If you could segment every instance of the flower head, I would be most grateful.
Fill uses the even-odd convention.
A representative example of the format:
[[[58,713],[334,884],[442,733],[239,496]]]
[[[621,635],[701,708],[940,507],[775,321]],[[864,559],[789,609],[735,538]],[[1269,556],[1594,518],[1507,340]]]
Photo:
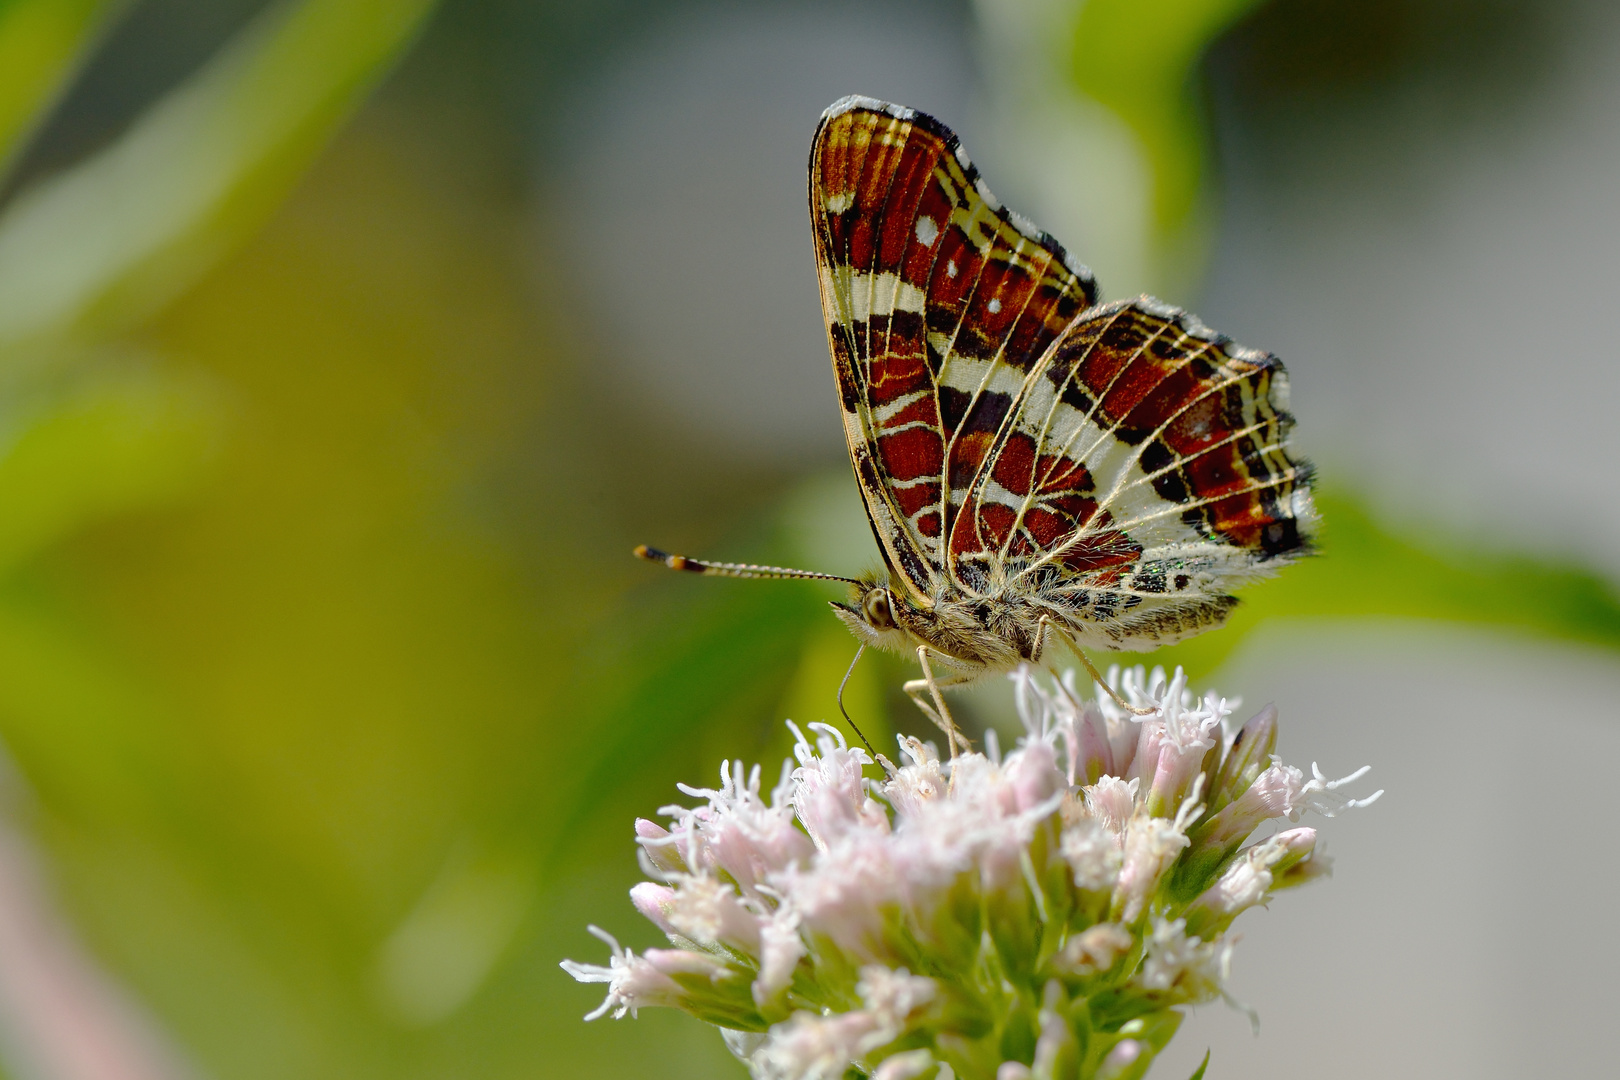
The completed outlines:
[[[631,890],[632,901],[677,947],[635,955],[595,928],[613,951],[607,966],[564,963],[575,979],[608,983],[607,999],[588,1018],[655,1005],[676,1006],[716,1025],[756,1077],[803,1080],[863,1075],[877,1079],[1137,1076],[1175,1031],[1178,1008],[1225,996],[1232,919],[1280,890],[1326,873],[1313,828],[1293,827],[1244,846],[1263,823],[1312,811],[1327,816],[1370,803],[1340,791],[1366,770],[1332,782],[1313,765],[1310,778],[1274,758],[1276,710],[1265,709],[1232,737],[1224,732],[1230,705],[1214,694],[1193,698],[1182,675],[1137,670],[1109,678],[1121,697],[1151,714],[1134,715],[1103,695],[1082,704],[1071,676],[1047,688],[1025,670],[1013,675],[1026,734],[1004,758],[988,736],[986,750],[942,762],[933,746],[903,737],[899,765],[881,779],[864,775],[872,761],[826,724],[797,729],[796,759],[766,801],[757,769],[728,764],[716,789],[681,788],[702,805],[665,807],[671,825],[635,824],[649,880]]]

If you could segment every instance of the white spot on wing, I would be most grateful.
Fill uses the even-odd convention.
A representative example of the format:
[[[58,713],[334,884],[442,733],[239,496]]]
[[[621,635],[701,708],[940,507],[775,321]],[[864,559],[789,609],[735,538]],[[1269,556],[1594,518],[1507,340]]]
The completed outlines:
[[[939,234],[938,225],[930,218],[925,216],[920,218],[916,221],[915,232],[919,242],[926,246],[931,246]]]
[[[958,269],[954,260],[949,260],[946,267],[947,277],[954,279],[958,274]]]
[[[853,202],[853,192],[845,192],[836,194],[829,194],[824,200],[824,206],[827,212],[834,214],[840,214],[848,210]]]
[[[987,306],[990,313],[994,314],[1000,311],[1002,306],[999,298],[992,298],[989,302]]]
[[[1030,219],[1015,211],[1009,211],[1009,219],[1012,225],[1021,232],[1029,236],[1038,237],[1042,235],[1042,231]]]

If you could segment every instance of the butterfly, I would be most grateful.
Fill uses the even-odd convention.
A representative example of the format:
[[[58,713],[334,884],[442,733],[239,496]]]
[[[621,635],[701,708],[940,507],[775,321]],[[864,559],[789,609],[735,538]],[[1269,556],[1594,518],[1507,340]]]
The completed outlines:
[[[958,745],[940,690],[1041,660],[1055,639],[1063,639],[1102,684],[1084,649],[1149,650],[1222,625],[1237,602],[1231,591],[1311,551],[1315,523],[1309,465],[1289,452],[1288,378],[1277,357],[1237,345],[1187,313],[1145,296],[1101,304],[1093,275],[1055,240],[994,198],[951,130],[928,114],[854,95],[832,105],[822,116],[809,155],[809,201],[822,306],[850,459],[887,574],[858,579],[782,568],[692,560],[643,547],[636,554],[685,571],[733,577],[807,577],[849,582],[850,601],[832,607],[861,643],[916,654],[925,676],[905,689]]]

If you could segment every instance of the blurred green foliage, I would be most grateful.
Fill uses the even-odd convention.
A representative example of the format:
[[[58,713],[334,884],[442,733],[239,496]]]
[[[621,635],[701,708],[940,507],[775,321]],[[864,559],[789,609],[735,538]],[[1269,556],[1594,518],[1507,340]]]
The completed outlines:
[[[709,539],[754,559],[788,558],[796,544],[776,493],[790,482],[714,461],[705,486],[626,449],[620,404],[593,400],[569,374],[581,352],[560,271],[540,267],[547,288],[529,288],[528,206],[500,179],[479,178],[463,122],[436,120],[424,99],[384,99],[322,153],[431,14],[427,0],[308,0],[276,4],[105,147],[0,204],[0,733],[34,794],[27,823],[48,851],[62,901],[106,965],[139,994],[206,1073],[220,1078],[736,1074],[717,1037],[683,1017],[646,1013],[632,1029],[578,1022],[600,995],[556,970],[561,956],[599,957],[584,923],[604,923],[637,948],[654,942],[624,899],[636,876],[628,822],[675,798],[674,780],[707,783],[727,755],[765,762],[768,785],[790,742],[780,719],[825,720],[854,644],[825,611],[823,587],[666,579],[628,559],[629,506],[651,506],[672,535]],[[1163,656],[1207,676],[1262,622],[1290,617],[1454,619],[1608,647],[1620,646],[1620,601],[1597,576],[1383,527],[1342,488],[1327,493],[1324,555],[1250,591],[1233,625]],[[1175,228],[1197,201],[1204,137],[1188,86],[1204,43],[1251,4],[1178,0],[1134,5],[1093,0],[1078,23],[1077,83],[1127,121],[1151,149],[1161,224]],[[0,0],[0,163],[10,166],[106,31],[117,3]],[[895,691],[905,665],[869,656],[846,695],[853,713],[881,745],[896,726],[927,733]]]
[[[1074,26],[1069,71],[1074,87],[1115,113],[1141,142],[1153,181],[1153,216],[1161,243],[1172,243],[1191,225],[1208,178],[1205,162],[1208,138],[1197,76],[1198,64],[1213,39],[1259,5],[1260,0],[1080,0]]]

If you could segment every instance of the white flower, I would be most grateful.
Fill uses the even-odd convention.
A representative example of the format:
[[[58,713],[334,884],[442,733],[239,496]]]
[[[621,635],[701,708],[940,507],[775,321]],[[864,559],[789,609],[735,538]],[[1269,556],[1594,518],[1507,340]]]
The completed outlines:
[[[1135,778],[1128,781],[1112,776],[1102,776],[1097,782],[1082,789],[1086,808],[1099,822],[1117,834],[1123,835],[1130,820],[1135,815],[1136,803],[1141,781]]]
[[[733,887],[708,874],[679,875],[662,910],[665,920],[680,935],[699,942],[715,942],[756,954],[760,946],[760,918],[743,905]]]
[[[1188,1000],[1205,1000],[1221,991],[1227,978],[1232,946],[1228,941],[1207,942],[1185,933],[1185,919],[1171,920],[1155,917],[1146,940],[1143,962],[1134,981],[1146,990],[1164,992],[1179,991]]]
[[[1087,819],[1066,827],[1061,837],[1061,852],[1071,868],[1076,886],[1083,890],[1098,892],[1111,892],[1118,880],[1123,858],[1121,838],[1106,824]]]
[[[842,1080],[852,1062],[889,1040],[878,1019],[865,1011],[858,1010],[824,1017],[802,1012],[772,1030],[769,1039],[750,1057],[751,1070],[759,1080]]]
[[[1371,802],[1339,791],[1366,771],[1332,782],[1313,766],[1311,778],[1274,758],[1276,710],[1264,709],[1235,736],[1226,734],[1227,702],[1214,693],[1195,699],[1182,676],[1137,670],[1108,676],[1126,699],[1154,712],[1136,717],[1105,698],[1079,702],[1072,675],[1047,688],[1025,671],[1014,676],[1025,735],[1005,758],[988,732],[985,750],[942,762],[932,745],[901,738],[899,765],[881,779],[863,774],[871,759],[825,724],[796,729],[795,758],[766,802],[758,770],[728,762],[717,789],[681,788],[701,805],[665,807],[670,828],[639,820],[634,831],[649,878],[630,891],[634,905],[679,947],[635,955],[593,928],[612,949],[608,965],[563,964],[577,980],[608,983],[607,996],[591,1018],[660,1004],[681,1008],[722,1029],[727,1044],[759,1080],[841,1080],[853,1069],[876,1080],[1002,1080],[1063,1075],[1083,1080],[1143,1071],[1179,1021],[1175,1008],[1223,997],[1233,918],[1284,889],[1327,872],[1312,828],[1291,828],[1243,849],[1257,825],[1311,809],[1328,816]]]
[[[1193,910],[1203,908],[1226,921],[1250,907],[1264,902],[1272,888],[1277,873],[1314,855],[1317,834],[1312,828],[1296,828],[1279,833],[1247,849],[1196,902]]]
[[[807,955],[808,949],[800,934],[798,913],[790,907],[780,907],[762,923],[760,935],[761,944],[759,974],[751,988],[756,1004],[763,1007],[776,1000],[789,985],[799,961]]]
[[[1065,966],[1074,974],[1087,975],[1106,971],[1113,966],[1117,958],[1129,951],[1136,942],[1136,937],[1124,927],[1115,923],[1100,923],[1091,926],[1070,938],[1060,955]]]
[[[939,758],[936,748],[913,737],[902,737],[900,741],[901,759],[905,762],[883,786],[883,795],[901,818],[914,818],[921,815],[924,804],[937,802],[946,798],[948,793],[949,777]]]
[[[862,767],[872,763],[865,750],[848,748],[841,733],[827,724],[811,724],[809,729],[818,733],[817,748],[812,748],[802,732],[789,722],[797,740],[794,752],[801,765],[792,774],[793,785],[792,804],[799,819],[818,848],[825,851],[848,833],[872,830],[886,833],[890,822],[881,807],[869,797],[862,775]]]
[[[879,965],[867,965],[860,970],[860,980],[856,985],[856,990],[869,1012],[887,1028],[898,1033],[915,1010],[932,1001],[938,992],[934,979],[909,974],[905,968],[895,970]]]
[[[659,811],[672,817],[676,827],[671,831],[670,839],[638,837],[644,848],[651,852],[653,843],[671,842],[683,866],[695,871],[721,871],[730,876],[745,893],[750,893],[770,872],[809,858],[814,847],[794,823],[794,810],[788,799],[793,788],[786,774],[774,792],[769,806],[760,799],[760,769],[756,766],[745,777],[741,761],[721,768],[721,788],[705,789],[677,785],[685,795],[707,798],[709,806],[692,809],[672,805]]]

